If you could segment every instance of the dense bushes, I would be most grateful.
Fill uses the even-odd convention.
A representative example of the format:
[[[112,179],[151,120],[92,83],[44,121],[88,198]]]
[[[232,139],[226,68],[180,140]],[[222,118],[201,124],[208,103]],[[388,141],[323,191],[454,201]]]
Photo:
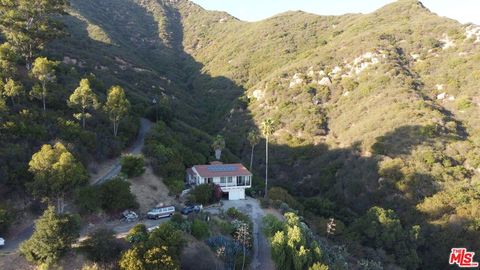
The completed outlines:
[[[221,197],[221,190],[219,191],[220,187],[218,185],[210,184],[202,184],[195,187],[190,191],[189,196],[189,200],[193,202],[205,205],[211,204],[219,201]]]
[[[194,219],[191,226],[191,234],[198,239],[201,240],[209,236],[209,227],[207,223],[203,221],[198,219]]]
[[[130,178],[142,175],[145,171],[145,161],[143,156],[139,155],[127,154],[128,155],[123,155],[121,158],[121,165],[122,167],[121,172],[125,174],[126,176]]]
[[[413,226],[409,229],[405,229],[396,215],[393,210],[388,210],[378,207],[373,207],[363,216],[354,222],[350,229],[359,239],[361,243],[376,248],[382,248],[396,256],[396,262],[401,266],[407,269],[417,269],[419,265],[420,261],[416,251],[421,231],[418,225]]]
[[[77,207],[78,205],[80,211],[85,214],[89,214],[94,213],[101,209],[107,212],[112,213],[125,210],[126,209],[134,209],[138,208],[138,204],[136,200],[135,195],[131,193],[130,186],[131,184],[127,181],[121,178],[116,178],[107,181],[99,186],[90,186],[82,188],[77,192],[76,199]]]
[[[272,257],[276,265],[277,269],[283,269],[287,270],[292,269],[307,269],[317,264],[322,264],[324,260],[322,251],[317,243],[312,237],[296,215],[292,213],[285,214],[286,222],[283,226],[278,226],[278,222],[273,221],[271,217],[264,219],[268,226],[265,230],[270,230],[265,234],[271,235]],[[272,223],[277,225],[271,227]]]
[[[82,249],[86,252],[88,260],[104,265],[113,264],[117,262],[121,252],[123,248],[121,242],[115,237],[115,233],[113,231],[106,229],[99,229],[91,234],[87,240],[82,243]]]
[[[0,205],[0,235],[4,235],[7,231],[13,220],[13,214],[11,213],[12,209],[5,205]]]
[[[171,223],[164,223],[150,233],[147,233],[143,225],[135,226],[135,232],[130,232],[129,235],[144,235],[140,237],[136,237],[133,246],[122,254],[119,264],[122,270],[141,269],[161,269],[179,269],[180,261],[180,255],[185,245],[185,241],[182,235],[183,233],[175,228]]]

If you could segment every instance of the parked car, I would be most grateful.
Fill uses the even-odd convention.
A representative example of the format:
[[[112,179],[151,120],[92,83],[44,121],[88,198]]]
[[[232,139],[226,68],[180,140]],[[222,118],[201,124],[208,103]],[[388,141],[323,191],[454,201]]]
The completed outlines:
[[[5,244],[5,240],[4,239],[0,237],[0,248],[4,246]]]
[[[133,222],[137,220],[138,219],[138,215],[133,211],[127,210],[122,213],[122,220],[126,221],[127,222]]]
[[[193,212],[197,213],[201,212],[199,211],[204,207],[201,205],[188,205],[182,209],[181,212],[182,214],[187,215]]]
[[[175,207],[173,206],[168,206],[164,207],[159,207],[151,209],[148,213],[147,211],[147,218],[152,219],[158,219],[166,217],[169,217],[173,215],[175,211]]]

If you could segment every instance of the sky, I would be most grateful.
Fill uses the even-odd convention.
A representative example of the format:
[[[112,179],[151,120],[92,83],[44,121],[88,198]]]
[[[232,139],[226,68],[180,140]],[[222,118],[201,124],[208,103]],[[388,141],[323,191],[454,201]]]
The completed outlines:
[[[245,21],[256,21],[267,18],[279,13],[291,10],[300,10],[321,15],[339,15],[347,13],[369,13],[389,3],[395,1],[389,0],[191,0],[209,10],[216,10],[225,11],[238,18]],[[422,3],[433,12],[437,13],[438,15],[448,17],[459,21],[462,23],[470,23],[480,24],[480,0],[423,0]]]

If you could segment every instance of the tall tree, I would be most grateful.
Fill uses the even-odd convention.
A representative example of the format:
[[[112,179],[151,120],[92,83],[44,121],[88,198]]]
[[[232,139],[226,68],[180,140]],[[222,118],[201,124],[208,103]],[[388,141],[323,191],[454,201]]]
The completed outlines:
[[[85,127],[86,118],[92,117],[88,110],[93,109],[99,109],[99,103],[97,97],[90,87],[90,83],[88,79],[82,79],[78,88],[75,89],[75,90],[69,98],[69,102],[68,102],[71,107],[77,108],[81,111],[73,116],[82,121],[83,129]]]
[[[126,97],[125,93],[122,87],[118,86],[114,86],[109,89],[106,103],[105,104],[104,109],[108,115],[113,124],[114,130],[114,136],[117,136],[118,132],[118,128],[120,121],[128,112],[130,104]]]
[[[41,84],[42,88],[40,93],[36,93],[35,86],[31,94],[35,97],[40,97],[43,103],[43,110],[46,111],[47,83],[52,82],[56,80],[55,72],[55,68],[57,64],[55,61],[51,61],[44,57],[40,57],[35,60],[33,65],[32,74]]]
[[[13,77],[15,73],[16,70],[15,65],[15,60],[16,56],[10,44],[6,43],[4,43],[0,45],[0,78],[2,82],[6,83],[8,79]]]
[[[34,196],[40,197],[50,202],[56,198],[59,212],[63,212],[64,202],[65,195],[86,182],[88,178],[86,171],[82,164],[78,162],[62,143],[56,143],[53,147],[50,145],[44,145],[39,152],[35,153],[29,163],[29,170],[34,176],[34,181],[27,184]]]
[[[265,198],[269,197],[268,196],[268,175],[269,149],[269,139],[272,134],[273,134],[274,126],[274,122],[272,119],[268,118],[263,121],[262,126],[262,132],[266,140],[266,160],[265,179]]]
[[[250,166],[250,170],[251,172],[253,168],[253,164],[254,150],[255,146],[260,142],[260,137],[259,133],[255,130],[253,130],[249,132],[247,138],[250,143],[251,147],[251,155]]]
[[[63,33],[63,26],[59,21],[54,19],[56,14],[63,14],[68,4],[68,0],[2,0],[0,3],[0,28],[8,41],[13,47],[25,60],[27,65],[27,69],[30,69],[32,61],[37,53],[42,50],[47,42],[59,36]]]
[[[12,104],[15,104],[15,98],[18,97],[23,94],[24,90],[23,86],[20,82],[16,82],[12,79],[9,79],[5,85],[4,86],[3,95],[10,98],[12,102]]]
[[[69,215],[61,215],[56,213],[55,207],[50,206],[35,223],[35,230],[32,236],[20,245],[20,252],[27,260],[36,264],[45,264],[48,266],[55,264],[77,239],[79,235],[80,226],[79,225],[78,220]]]
[[[225,147],[225,140],[223,136],[221,135],[217,135],[214,140],[212,144],[212,148],[213,148],[215,152],[215,156],[217,160],[220,160],[222,151]]]

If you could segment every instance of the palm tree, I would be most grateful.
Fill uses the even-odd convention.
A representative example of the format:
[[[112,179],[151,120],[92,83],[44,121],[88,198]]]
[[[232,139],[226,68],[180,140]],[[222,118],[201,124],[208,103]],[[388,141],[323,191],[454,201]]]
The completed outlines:
[[[265,137],[266,141],[266,160],[265,179],[265,198],[269,197],[268,196],[268,167],[269,153],[268,149],[269,141],[269,137],[273,134],[274,122],[271,118],[268,118],[263,121],[262,126],[262,132]]]
[[[220,160],[222,151],[225,147],[225,141],[223,136],[221,135],[217,135],[214,140],[212,144],[212,146],[215,152],[215,156],[217,160]]]
[[[253,130],[248,133],[248,137],[247,137],[250,143],[251,147],[251,154],[250,167],[250,171],[252,171],[253,166],[253,162],[254,150],[255,146],[260,142],[260,136],[256,130]]]

